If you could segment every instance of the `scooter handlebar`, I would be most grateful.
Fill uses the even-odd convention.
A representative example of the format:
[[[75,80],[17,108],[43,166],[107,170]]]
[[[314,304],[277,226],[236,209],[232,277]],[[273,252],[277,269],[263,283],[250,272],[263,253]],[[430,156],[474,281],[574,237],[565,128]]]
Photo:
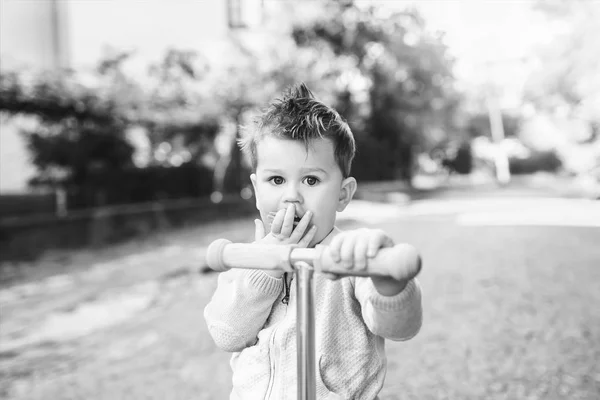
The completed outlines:
[[[409,279],[417,275],[421,268],[421,258],[413,246],[406,244],[399,244],[393,247],[380,249],[375,257],[367,259],[366,269],[348,269],[341,264],[333,261],[327,247],[319,245],[315,248],[299,248],[292,245],[272,245],[237,243],[233,243],[225,239],[218,239],[209,246],[207,253],[207,263],[210,268],[216,271],[224,271],[230,268],[238,268],[291,271],[296,262],[306,262],[312,265],[317,272],[324,272],[347,276],[385,276],[397,279]]]
[[[219,272],[234,268],[277,270],[291,271],[292,267],[289,260],[291,251],[293,247],[288,245],[263,245],[240,243],[233,243],[226,239],[218,239],[211,243],[208,248],[206,259],[208,266],[212,269]]]

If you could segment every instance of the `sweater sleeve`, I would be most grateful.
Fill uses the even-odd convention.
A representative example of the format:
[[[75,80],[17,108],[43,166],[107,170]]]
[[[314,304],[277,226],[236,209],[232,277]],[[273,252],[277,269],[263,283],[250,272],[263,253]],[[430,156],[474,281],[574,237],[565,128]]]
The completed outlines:
[[[395,341],[401,341],[410,339],[418,333],[422,324],[421,288],[416,279],[410,280],[403,291],[394,296],[384,296],[378,293],[370,278],[355,278],[355,295],[361,305],[363,319],[373,334]]]
[[[283,279],[273,277],[260,270],[247,270],[233,269],[219,274],[217,288],[211,300],[204,310],[204,315],[210,334],[218,347],[229,352],[236,352],[254,344],[260,330],[264,325],[271,311],[272,306],[283,288]]]

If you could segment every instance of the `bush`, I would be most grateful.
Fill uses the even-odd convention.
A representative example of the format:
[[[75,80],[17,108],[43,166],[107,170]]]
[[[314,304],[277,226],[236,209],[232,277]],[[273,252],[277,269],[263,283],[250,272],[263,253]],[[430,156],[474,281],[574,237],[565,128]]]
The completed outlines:
[[[195,197],[208,197],[213,189],[213,169],[190,162],[177,167],[154,166],[145,168],[133,168],[95,171],[83,186],[72,192],[69,199],[69,208],[83,208],[106,205],[138,203],[170,199],[177,199]]]
[[[28,194],[4,194],[0,195],[0,219],[9,217],[24,216],[34,214],[50,214],[55,212],[56,205],[54,193],[34,193]]]
[[[524,159],[514,158],[509,159],[509,166],[511,174],[528,174],[538,172],[556,172],[562,167],[562,161],[554,151],[544,151],[542,152],[532,152],[530,156]]]
[[[100,62],[94,73],[84,75],[80,72],[60,70],[44,72],[3,71],[0,75],[0,113],[10,118],[25,116],[28,123],[20,124],[38,174],[29,182],[33,186],[52,189],[67,188],[69,195],[69,208],[83,208],[101,205],[143,202],[166,198],[196,197],[210,193],[212,188],[212,170],[190,164],[176,168],[158,167],[135,169],[133,157],[135,149],[128,139],[130,128],[145,128],[154,146],[164,142],[186,147],[193,159],[199,159],[203,154],[212,151],[214,139],[220,129],[220,121],[212,96],[203,95],[196,85],[200,79],[191,68],[188,52],[168,51],[163,63],[152,68],[147,81],[138,81],[124,72],[123,64],[129,57],[128,53],[118,54]]]
[[[396,165],[393,152],[390,146],[383,141],[379,141],[373,138],[366,138],[356,137],[357,151],[352,167],[351,174],[359,181],[376,181],[395,180]]]
[[[454,157],[446,157],[445,155],[442,161],[442,165],[450,171],[460,174],[471,174],[473,167],[473,156],[471,146],[469,142],[463,142],[458,148]]]

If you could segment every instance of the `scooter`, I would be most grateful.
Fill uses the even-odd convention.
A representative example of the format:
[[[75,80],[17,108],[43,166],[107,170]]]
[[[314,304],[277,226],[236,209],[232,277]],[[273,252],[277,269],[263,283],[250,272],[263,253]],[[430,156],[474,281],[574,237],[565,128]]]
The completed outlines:
[[[367,268],[360,270],[349,270],[333,261],[326,246],[318,245],[314,248],[299,248],[292,245],[263,245],[239,243],[233,243],[225,239],[218,239],[209,246],[207,253],[207,264],[211,269],[221,272],[233,268],[273,270],[279,270],[296,273],[297,303],[297,344],[298,400],[316,400],[315,336],[314,327],[314,299],[313,276],[315,272],[331,273],[343,276],[392,276],[389,266],[406,265],[411,262],[413,254],[408,246],[400,244],[393,247],[380,249],[376,256],[368,261]]]

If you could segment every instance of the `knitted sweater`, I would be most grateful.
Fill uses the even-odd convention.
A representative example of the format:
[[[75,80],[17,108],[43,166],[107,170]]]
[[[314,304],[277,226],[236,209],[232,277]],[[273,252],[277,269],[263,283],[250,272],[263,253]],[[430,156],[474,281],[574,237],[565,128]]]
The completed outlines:
[[[417,280],[412,280],[398,295],[386,297],[377,292],[370,278],[350,277],[331,280],[317,273],[313,277],[315,292],[315,330],[317,399],[371,400],[376,398],[383,385],[386,372],[386,360],[384,338],[398,341],[411,339],[420,330],[422,319],[421,292]],[[233,269],[220,274],[216,291],[204,311],[209,331],[218,347],[233,354],[230,362],[233,374],[230,400],[262,399],[293,400],[297,399],[296,314],[296,290],[294,282],[289,284],[290,296],[288,305],[282,302],[286,286],[282,278],[275,278],[259,270]],[[336,229],[321,243],[327,245],[340,230]]]

